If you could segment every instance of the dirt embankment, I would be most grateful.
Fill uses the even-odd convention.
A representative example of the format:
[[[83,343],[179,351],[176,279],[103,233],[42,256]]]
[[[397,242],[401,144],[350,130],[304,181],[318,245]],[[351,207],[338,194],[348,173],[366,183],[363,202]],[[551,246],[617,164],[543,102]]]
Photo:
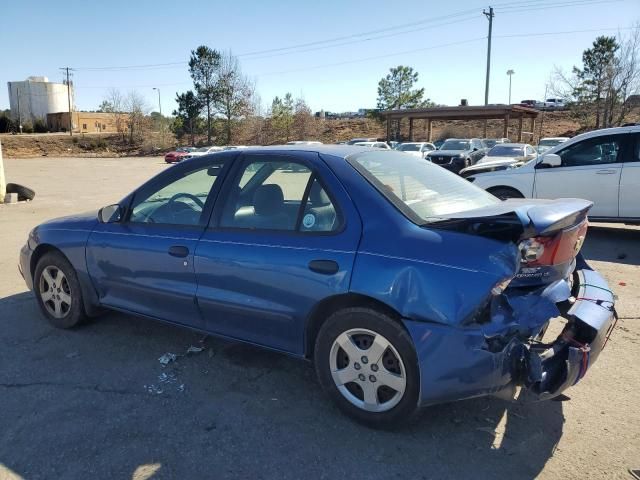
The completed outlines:
[[[163,142],[158,133],[153,133],[140,145],[130,146],[120,135],[92,134],[78,134],[73,136],[58,134],[0,135],[4,156],[11,158],[19,158],[43,156],[106,157],[158,155],[178,144],[175,136],[167,134]],[[357,137],[371,137],[384,138],[387,130],[384,123],[369,119],[353,119],[351,120],[315,120],[311,129],[313,138],[304,138],[308,140],[319,140],[325,143],[333,143]],[[571,136],[580,132],[580,126],[569,116],[568,112],[546,112],[537,120],[533,137],[525,134],[522,141],[534,143],[541,137],[558,136]],[[483,137],[483,121],[448,121],[432,123],[433,140],[451,137]],[[427,139],[426,120],[414,120],[414,140],[423,141]],[[488,137],[503,137],[503,124],[501,120],[490,120],[488,124]],[[517,129],[517,120],[512,120],[509,126],[509,135],[515,142]],[[406,119],[401,126],[401,134],[404,139],[409,139],[409,123]],[[206,136],[199,136],[196,143],[204,145],[206,141]],[[525,121],[523,127],[524,131],[530,130],[529,122]]]

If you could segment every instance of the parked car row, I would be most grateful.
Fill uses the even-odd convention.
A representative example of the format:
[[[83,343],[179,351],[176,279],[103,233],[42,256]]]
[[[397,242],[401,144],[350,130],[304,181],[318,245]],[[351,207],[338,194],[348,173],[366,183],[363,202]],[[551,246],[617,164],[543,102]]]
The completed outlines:
[[[166,163],[177,163],[184,160],[217,152],[236,149],[247,148],[247,146],[241,145],[231,145],[227,146],[207,146],[198,148],[194,147],[179,147],[172,151],[167,153],[164,158]]]

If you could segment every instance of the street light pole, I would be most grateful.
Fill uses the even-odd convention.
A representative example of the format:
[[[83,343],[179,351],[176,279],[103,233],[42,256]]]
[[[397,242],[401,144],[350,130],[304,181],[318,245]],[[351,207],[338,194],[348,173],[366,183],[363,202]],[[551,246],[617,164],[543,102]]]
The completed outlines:
[[[512,75],[515,73],[514,70],[510,69],[506,72],[509,77],[509,94],[508,99],[509,97],[508,104],[511,105],[511,95],[512,79]]]
[[[162,145],[164,149],[164,123],[162,115],[161,102],[161,93],[159,88],[153,87],[153,90],[156,90],[158,94],[158,102],[160,118],[160,125],[162,140]]]

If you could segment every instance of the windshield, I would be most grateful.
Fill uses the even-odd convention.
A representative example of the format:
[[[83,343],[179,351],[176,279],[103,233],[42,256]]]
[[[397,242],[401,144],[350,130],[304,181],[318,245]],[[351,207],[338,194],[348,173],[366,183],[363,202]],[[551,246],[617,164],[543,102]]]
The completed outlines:
[[[500,202],[497,198],[466,180],[440,167],[413,156],[408,156],[392,151],[387,152],[373,151],[356,155],[348,160],[370,183],[412,221],[421,224],[439,220],[451,214],[492,205]]]
[[[469,148],[469,143],[468,141],[460,140],[446,140],[440,149],[441,150],[468,150]]]
[[[497,144],[488,152],[487,156],[495,156],[502,157],[500,156],[509,157],[515,157],[524,155],[524,151],[523,147],[519,146],[506,146]]]
[[[397,147],[397,150],[402,151],[419,151],[421,146],[420,144],[402,144]]]

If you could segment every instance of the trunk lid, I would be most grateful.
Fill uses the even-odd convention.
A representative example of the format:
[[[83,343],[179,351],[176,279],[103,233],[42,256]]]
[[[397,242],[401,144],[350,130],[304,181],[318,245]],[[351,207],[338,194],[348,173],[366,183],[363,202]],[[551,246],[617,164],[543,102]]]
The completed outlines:
[[[428,227],[449,229],[469,234],[483,236],[502,241],[515,243],[519,248],[521,256],[520,267],[510,285],[512,287],[536,286],[553,282],[566,277],[573,271],[574,263],[586,236],[587,224],[587,213],[593,204],[589,201],[578,199],[539,200],[534,199],[511,199],[490,206],[449,215],[445,218],[428,223]]]

